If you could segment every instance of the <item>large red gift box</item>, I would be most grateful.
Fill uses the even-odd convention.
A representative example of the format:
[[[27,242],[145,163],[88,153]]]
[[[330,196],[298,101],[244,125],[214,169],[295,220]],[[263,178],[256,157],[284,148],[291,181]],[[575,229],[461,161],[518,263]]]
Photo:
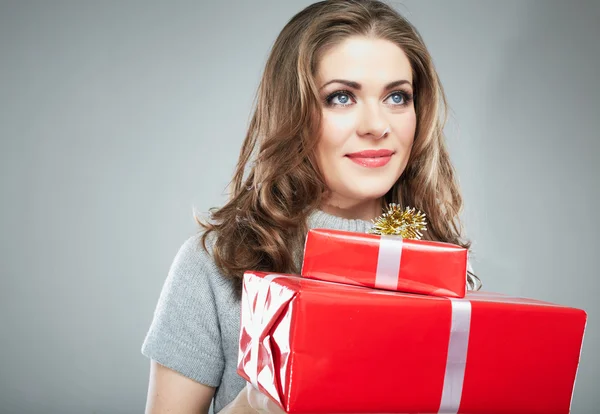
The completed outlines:
[[[345,285],[287,275],[246,272],[244,276],[238,373],[290,413],[512,413],[569,413],[586,321],[586,312],[539,301],[471,291],[464,299],[445,298],[410,294]]]
[[[467,275],[467,249],[453,244],[420,240],[403,239],[399,236],[378,235],[326,229],[313,229],[308,232],[305,244],[304,259],[301,274],[305,277],[347,284],[438,296],[463,298],[465,294]]]

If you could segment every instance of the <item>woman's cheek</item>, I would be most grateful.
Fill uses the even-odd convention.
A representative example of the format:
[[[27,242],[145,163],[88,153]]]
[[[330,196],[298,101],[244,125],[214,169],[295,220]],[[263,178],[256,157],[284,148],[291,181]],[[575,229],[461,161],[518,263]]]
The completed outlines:
[[[351,110],[346,110],[344,113],[332,114],[330,118],[330,122],[333,128],[340,131],[349,131],[354,129],[356,120],[355,119],[356,117]]]
[[[402,142],[409,145],[412,144],[416,130],[416,115],[414,112],[411,114],[406,114],[409,116],[403,117],[396,122],[396,126],[394,129]]]
[[[349,114],[327,114],[323,120],[323,127],[321,136],[321,140],[327,143],[327,147],[341,149],[354,127],[354,118]]]

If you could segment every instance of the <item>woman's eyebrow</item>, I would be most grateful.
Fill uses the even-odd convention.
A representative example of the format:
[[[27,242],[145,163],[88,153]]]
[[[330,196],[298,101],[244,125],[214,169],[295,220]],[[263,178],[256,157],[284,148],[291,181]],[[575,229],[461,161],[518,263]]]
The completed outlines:
[[[320,87],[319,90],[321,90],[330,84],[335,83],[339,83],[347,86],[353,89],[357,90],[361,90],[362,85],[357,82],[341,79],[334,79],[329,81]],[[387,84],[384,88],[386,91],[394,88],[404,84],[409,84],[412,88],[412,83],[407,80],[397,80]]]

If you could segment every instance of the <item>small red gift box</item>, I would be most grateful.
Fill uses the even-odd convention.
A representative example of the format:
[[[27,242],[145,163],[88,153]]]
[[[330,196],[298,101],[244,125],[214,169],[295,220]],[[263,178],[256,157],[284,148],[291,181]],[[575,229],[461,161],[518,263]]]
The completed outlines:
[[[308,232],[305,245],[304,258],[301,274],[305,277],[341,283],[398,291],[448,297],[464,297],[466,289],[467,261],[468,250],[455,244],[418,240],[403,239],[399,236],[377,235],[326,229],[313,229]]]
[[[307,279],[295,276],[247,272],[244,276],[238,373],[289,413],[512,413],[569,413],[586,321],[586,312],[539,301],[471,291],[464,299],[443,298],[372,289]]]

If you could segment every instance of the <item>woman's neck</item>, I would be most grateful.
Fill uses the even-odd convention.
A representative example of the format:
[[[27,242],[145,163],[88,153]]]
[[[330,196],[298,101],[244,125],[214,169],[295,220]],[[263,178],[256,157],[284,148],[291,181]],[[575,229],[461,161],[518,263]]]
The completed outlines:
[[[330,199],[323,203],[321,207],[322,211],[331,215],[347,219],[356,219],[369,221],[381,215],[382,209],[381,199],[370,200],[359,203],[341,202],[334,199]]]

